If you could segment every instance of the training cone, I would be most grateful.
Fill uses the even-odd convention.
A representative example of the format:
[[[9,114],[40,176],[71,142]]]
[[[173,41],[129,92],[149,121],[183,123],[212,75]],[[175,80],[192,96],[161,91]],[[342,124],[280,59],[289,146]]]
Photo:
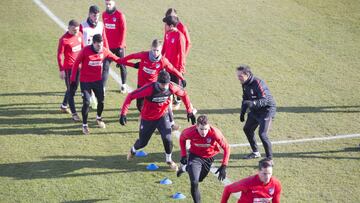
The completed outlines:
[[[160,184],[167,185],[172,184],[172,181],[170,179],[166,178],[162,179],[160,182]]]
[[[157,170],[159,168],[156,164],[152,163],[150,164],[146,167],[148,169],[146,170],[151,170],[152,171]]]
[[[184,199],[187,197],[181,193],[177,192],[179,193],[176,193],[173,195],[172,196],[173,199]]]
[[[143,151],[137,151],[135,155],[137,157],[143,157],[147,156],[147,153]]]

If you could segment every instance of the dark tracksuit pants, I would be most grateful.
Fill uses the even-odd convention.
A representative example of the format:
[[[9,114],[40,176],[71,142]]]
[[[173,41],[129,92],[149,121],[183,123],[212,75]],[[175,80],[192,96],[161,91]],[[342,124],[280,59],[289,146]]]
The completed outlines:
[[[259,126],[259,136],[265,149],[266,157],[272,159],[272,146],[270,141],[268,137],[268,135],[272,122],[272,118],[269,113],[265,113],[257,114],[250,112],[247,119],[243,129],[246,135],[251,147],[253,152],[258,152],[258,148],[255,137],[255,131],[258,126]]]
[[[91,91],[93,91],[98,102],[97,109],[97,115],[101,117],[102,111],[103,113],[104,103],[104,91],[102,79],[98,81],[92,82],[80,82],[81,91],[83,100],[82,113],[83,120],[83,124],[87,124],[87,121],[90,103],[91,93]]]
[[[202,158],[198,156],[191,153],[189,154],[188,163],[186,169],[188,172],[191,184],[191,193],[194,203],[200,203],[201,201],[201,197],[199,189],[199,182],[202,182],[208,174],[209,172],[214,159],[213,157],[209,158]]]
[[[145,147],[148,143],[155,129],[158,129],[161,135],[161,136],[166,154],[170,154],[171,153],[173,148],[173,144],[171,136],[171,126],[169,120],[168,114],[166,112],[162,117],[157,120],[147,120],[141,119],[141,123],[139,129],[139,137],[136,141],[133,147],[137,150]]]
[[[102,76],[103,86],[106,87],[107,82],[109,74],[110,65],[112,61],[109,59],[105,59],[103,63],[103,67]],[[127,74],[127,70],[125,65],[121,65],[120,68],[120,72],[122,83],[123,84],[127,83],[126,82]],[[117,56],[121,58],[123,58],[125,55],[125,48],[117,48],[115,49],[111,49],[109,50]]]
[[[74,89],[71,93],[70,88],[70,84],[71,72],[72,72],[70,68],[69,70],[65,70],[65,83],[67,90],[66,90],[62,104],[63,106],[67,106],[68,103],[70,108],[70,109],[73,115],[74,114],[76,113],[75,103],[74,99],[75,93],[77,89],[78,88]],[[77,73],[76,81],[77,85],[76,88],[78,85],[79,77],[79,73]]]

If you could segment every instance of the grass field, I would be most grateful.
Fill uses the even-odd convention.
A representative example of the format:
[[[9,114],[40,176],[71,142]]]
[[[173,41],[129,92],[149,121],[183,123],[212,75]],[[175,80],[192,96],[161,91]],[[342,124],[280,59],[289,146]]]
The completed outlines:
[[[194,105],[200,112],[209,115],[212,123],[222,130],[228,141],[233,144],[247,142],[239,118],[241,95],[241,87],[235,76],[235,67],[241,63],[249,64],[253,69],[254,73],[266,81],[278,105],[278,112],[270,134],[271,141],[319,137],[340,134],[354,134],[360,132],[360,12],[360,2],[352,0],[288,0],[256,1],[252,0],[192,1],[139,0],[135,1],[117,1],[118,7],[124,11],[128,23],[127,54],[148,49],[153,38],[163,38],[162,16],[168,7],[178,8],[180,18],[188,26],[193,44],[187,63],[187,90]],[[90,136],[82,136],[81,124],[73,123],[68,115],[58,113],[65,86],[58,76],[56,57],[57,41],[64,31],[56,24],[32,1],[0,1],[1,23],[0,38],[3,46],[0,50],[0,165],[0,202],[176,202],[169,197],[176,192],[181,192],[188,197],[181,202],[191,202],[190,187],[187,175],[179,178],[165,165],[162,143],[156,134],[145,149],[150,155],[127,163],[126,154],[138,135],[138,112],[133,104],[128,116],[128,125],[124,127],[118,124],[118,113],[125,96],[118,92],[118,86],[114,80],[110,79],[105,100],[104,120],[108,124],[106,129],[96,129],[94,110],[89,114]],[[274,174],[282,182],[283,188],[282,202],[360,202],[360,138],[334,140],[281,145],[273,146],[275,163]],[[85,20],[89,5],[96,4],[104,8],[103,2],[86,0],[68,1],[43,0],[44,4],[65,23],[72,18]],[[245,161],[240,158],[250,151],[248,147],[233,148],[227,176],[232,182],[254,173],[257,160]],[[219,202],[224,185],[210,174],[200,186],[203,202]],[[183,129],[188,126],[184,110],[178,110],[175,118]],[[129,68],[129,84],[134,88],[136,83],[136,71]],[[155,172],[146,171],[145,166],[150,163],[157,163],[161,168]],[[169,186],[160,185],[159,180],[168,176],[174,183]],[[179,147],[175,137],[174,159],[179,160]],[[81,108],[81,97],[77,96],[77,109]],[[214,165],[219,166],[219,159]],[[237,201],[233,196],[231,202]]]

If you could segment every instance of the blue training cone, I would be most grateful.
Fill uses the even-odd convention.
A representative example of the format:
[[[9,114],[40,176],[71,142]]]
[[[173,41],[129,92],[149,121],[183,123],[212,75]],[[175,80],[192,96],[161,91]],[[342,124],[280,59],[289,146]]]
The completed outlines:
[[[173,183],[172,182],[170,179],[166,178],[165,178],[161,180],[160,183],[161,184],[165,185],[169,185]]]
[[[176,193],[173,195],[172,196],[173,199],[184,199],[187,197],[181,193],[177,192],[179,193]]]
[[[143,151],[137,151],[135,155],[137,157],[143,157],[147,156],[147,153]]]
[[[146,170],[151,170],[152,171],[157,170],[159,168],[156,164],[152,163],[150,164],[146,167],[148,169]]]

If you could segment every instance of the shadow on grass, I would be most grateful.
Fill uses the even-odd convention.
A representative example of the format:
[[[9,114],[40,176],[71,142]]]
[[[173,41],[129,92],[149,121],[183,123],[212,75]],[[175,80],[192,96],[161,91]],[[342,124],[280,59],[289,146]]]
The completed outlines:
[[[77,177],[123,173],[128,173],[142,171],[153,172],[147,170],[146,167],[149,163],[156,163],[164,160],[164,153],[151,153],[146,157],[136,157],[130,161],[126,161],[126,155],[104,156],[54,156],[44,157],[44,161],[0,164],[0,176],[5,177],[11,177],[18,180],[29,179],[47,179],[58,178]],[[158,171],[172,171],[165,163],[164,167],[160,165]],[[174,152],[174,157],[180,157],[179,152]],[[83,169],[88,172],[78,172]],[[106,171],[98,171],[103,169]]]
[[[87,199],[85,200],[70,201],[65,201],[60,203],[94,203],[96,202],[110,200],[108,199]]]

